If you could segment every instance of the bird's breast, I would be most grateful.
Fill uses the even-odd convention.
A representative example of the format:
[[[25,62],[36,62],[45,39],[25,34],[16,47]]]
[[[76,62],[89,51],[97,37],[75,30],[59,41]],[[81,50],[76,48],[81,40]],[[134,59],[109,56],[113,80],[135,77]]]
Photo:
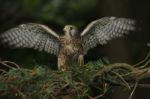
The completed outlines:
[[[82,53],[82,48],[81,43],[79,39],[68,39],[62,38],[60,41],[60,51],[64,53],[65,54],[70,55],[79,54],[77,53]]]

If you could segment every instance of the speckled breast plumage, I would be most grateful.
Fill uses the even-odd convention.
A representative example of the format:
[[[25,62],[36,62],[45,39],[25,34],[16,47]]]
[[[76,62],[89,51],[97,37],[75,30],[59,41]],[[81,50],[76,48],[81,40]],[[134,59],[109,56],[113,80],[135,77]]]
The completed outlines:
[[[65,37],[61,37],[60,40],[60,46],[61,46],[59,50],[59,53],[62,54],[69,56],[78,56],[78,55],[83,53],[83,49],[81,44],[80,39],[76,38],[73,38],[69,39],[64,36]]]

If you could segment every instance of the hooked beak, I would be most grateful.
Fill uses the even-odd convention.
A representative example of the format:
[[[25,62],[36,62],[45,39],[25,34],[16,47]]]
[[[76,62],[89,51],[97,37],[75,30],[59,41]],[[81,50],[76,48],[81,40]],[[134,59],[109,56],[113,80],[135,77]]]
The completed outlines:
[[[63,29],[64,32],[66,32],[67,28],[66,30],[67,27],[65,26]]]

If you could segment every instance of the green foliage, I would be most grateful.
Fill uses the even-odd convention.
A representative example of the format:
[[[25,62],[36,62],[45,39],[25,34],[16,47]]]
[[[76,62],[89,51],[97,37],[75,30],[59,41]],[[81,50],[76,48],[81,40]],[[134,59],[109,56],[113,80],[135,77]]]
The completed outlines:
[[[96,61],[90,62],[89,62],[85,65],[87,66],[89,70],[96,70],[102,68],[103,68],[104,65],[109,64],[110,64],[109,60],[107,58],[103,58]],[[102,65],[99,65],[100,64]]]
[[[86,89],[87,86],[79,82],[74,81],[72,80],[70,72],[51,71],[47,72],[42,68],[40,67],[38,68],[36,68],[32,71],[31,71],[24,69],[14,69],[9,71],[8,73],[1,76],[0,81],[1,79],[0,86],[1,84],[0,88],[1,90],[5,90],[2,96],[4,97],[8,95],[9,94],[11,94],[11,98],[20,97],[25,97],[29,99],[37,98],[38,99],[46,99],[54,97],[61,97],[61,94],[67,94],[71,92],[73,93],[77,93],[80,95],[82,95],[78,97],[84,96],[83,95],[87,92],[83,92],[89,89]],[[14,90],[14,92],[10,92],[7,90]],[[21,93],[18,92],[21,91]]]
[[[68,67],[66,71],[63,71],[48,69],[39,66],[32,69],[19,68],[19,66],[13,62],[5,61],[0,62],[0,66],[1,65],[5,67],[9,67],[10,69],[9,71],[5,71],[5,69],[0,69],[1,72],[0,77],[0,98],[11,99],[21,98],[24,99],[57,99],[66,99],[65,97],[71,97],[67,99],[85,99],[93,97],[97,99],[100,97],[104,98],[109,97],[110,94],[115,86],[122,86],[127,89],[131,90],[131,87],[133,87],[134,81],[136,82],[142,79],[149,77],[150,73],[146,71],[150,69],[145,67],[150,63],[149,57],[149,53],[144,60],[140,62],[133,66],[140,66],[141,64],[145,64],[144,66],[145,68],[139,69],[125,63],[116,63],[112,64],[106,65],[106,63],[108,64],[108,60],[105,59],[96,61],[97,62],[90,62],[83,66],[79,66],[75,64],[73,64],[69,67]],[[15,66],[16,68],[13,67]]]
[[[11,69],[7,72],[1,74],[0,77],[0,88],[1,94],[0,92],[2,98],[8,98],[8,94],[9,96],[9,98],[13,98],[17,97],[24,98],[32,99],[35,98],[40,99],[57,98],[57,99],[62,97],[68,94],[70,94],[76,98],[74,99],[82,99],[88,96],[91,89],[90,84],[92,75],[94,75],[96,71],[96,68],[92,70],[92,68],[93,66],[88,64],[87,66],[83,67],[78,66],[76,65],[72,65],[72,67],[70,67],[69,66],[68,71],[59,71],[55,70],[45,69],[42,67],[36,67],[33,69],[28,69],[22,68],[18,69],[14,68]],[[99,67],[103,67],[101,66],[105,64],[103,64],[102,61],[97,61],[97,65],[99,65]],[[96,62],[92,63],[95,64],[96,64]]]

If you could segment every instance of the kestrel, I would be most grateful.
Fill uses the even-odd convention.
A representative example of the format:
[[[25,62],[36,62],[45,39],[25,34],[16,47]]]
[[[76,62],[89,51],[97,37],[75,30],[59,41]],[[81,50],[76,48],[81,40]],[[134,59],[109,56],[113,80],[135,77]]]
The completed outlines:
[[[64,31],[64,35],[62,36],[58,35],[58,34],[48,27],[44,25],[35,23],[29,23],[20,25],[17,27],[11,29],[1,34],[0,35],[0,39],[2,43],[3,44],[8,46],[12,48],[32,48],[41,51],[45,51],[48,53],[58,56],[58,69],[63,70],[64,70],[73,63],[78,63],[76,64],[83,65],[84,63],[84,56],[87,52],[89,49],[93,48],[99,44],[103,45],[107,43],[107,41],[111,40],[111,39],[123,36],[123,35],[128,33],[131,31],[135,30],[135,21],[131,19],[126,18],[108,17],[103,17],[103,18],[92,21],[81,33],[79,32],[77,27],[73,25],[66,25],[63,30]]]

